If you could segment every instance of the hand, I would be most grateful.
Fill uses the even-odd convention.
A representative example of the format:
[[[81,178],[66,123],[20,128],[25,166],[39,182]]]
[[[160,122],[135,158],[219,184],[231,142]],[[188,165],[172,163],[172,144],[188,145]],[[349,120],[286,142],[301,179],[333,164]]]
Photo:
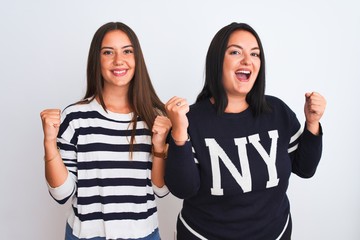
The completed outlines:
[[[304,109],[307,129],[314,134],[318,134],[319,130],[319,123],[322,116],[325,110],[326,105],[326,101],[325,98],[318,93],[316,92],[312,92],[310,93],[306,93],[305,96],[305,100],[306,98]]]
[[[152,143],[155,151],[158,152],[163,152],[165,148],[166,140],[166,138],[169,132],[172,125],[170,119],[164,116],[157,116],[154,122],[152,130],[153,134],[152,139]]]
[[[44,135],[44,141],[51,142],[56,142],[56,139],[58,134],[61,121],[61,116],[60,118],[61,110],[59,109],[48,109],[44,110],[40,113]]]
[[[186,99],[181,98],[174,96],[165,104],[165,108],[168,116],[170,119],[172,123],[172,134],[173,138],[179,142],[184,140],[184,143],[188,137],[187,132],[187,130],[189,123],[186,115],[189,111],[189,105]]]

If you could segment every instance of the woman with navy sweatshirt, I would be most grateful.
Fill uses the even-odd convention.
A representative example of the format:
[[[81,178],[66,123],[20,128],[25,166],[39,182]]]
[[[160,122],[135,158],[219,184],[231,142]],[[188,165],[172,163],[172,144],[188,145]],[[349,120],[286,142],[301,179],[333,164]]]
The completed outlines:
[[[261,240],[290,239],[292,230],[289,202],[286,193],[291,172],[303,178],[311,178],[315,172],[322,154],[322,129],[319,122],[325,109],[326,100],[317,92],[306,93],[304,110],[306,121],[302,128],[294,112],[282,101],[275,97],[265,95],[265,64],[264,51],[258,34],[249,25],[242,23],[232,23],[222,28],[213,39],[207,53],[205,84],[195,103],[190,107],[185,99],[175,96],[168,101],[165,107],[172,124],[165,175],[165,182],[170,191],[176,196],[185,200],[177,221],[177,240],[203,239],[220,240]]]

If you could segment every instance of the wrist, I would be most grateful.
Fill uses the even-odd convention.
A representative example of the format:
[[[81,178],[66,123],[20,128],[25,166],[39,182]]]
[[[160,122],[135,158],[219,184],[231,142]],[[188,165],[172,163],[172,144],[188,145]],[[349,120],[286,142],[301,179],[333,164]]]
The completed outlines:
[[[53,148],[57,149],[57,140],[55,139],[47,140],[49,139],[44,139],[44,147],[47,148],[51,149]]]
[[[154,157],[163,158],[161,159],[166,159],[167,157],[167,153],[168,145],[166,144],[161,147],[155,147],[153,144],[152,149],[152,154]]]
[[[308,131],[315,135],[318,135],[320,131],[320,126],[319,122],[312,123],[308,122],[306,122],[306,127]]]
[[[187,141],[189,137],[187,131],[186,127],[185,129],[177,129],[173,128],[171,131],[171,136],[175,142],[185,142]]]
[[[165,151],[166,147],[166,144],[165,144],[161,146],[158,146],[152,145],[152,152],[161,152],[161,153]]]
[[[61,149],[57,148],[56,152],[51,153],[51,156],[50,153],[46,152],[44,158],[45,163],[48,163],[58,158],[59,157],[61,158],[60,154],[60,150]],[[50,154],[50,158],[49,156]]]
[[[180,137],[178,138],[179,135],[175,135],[171,130],[171,136],[176,145],[181,146],[185,144],[186,142],[190,141],[190,137],[186,131],[186,134],[181,134],[181,139]]]

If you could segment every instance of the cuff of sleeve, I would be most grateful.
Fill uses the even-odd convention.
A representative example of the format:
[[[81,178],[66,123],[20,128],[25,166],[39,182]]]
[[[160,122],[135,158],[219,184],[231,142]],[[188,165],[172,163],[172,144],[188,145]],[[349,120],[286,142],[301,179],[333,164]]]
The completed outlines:
[[[183,149],[185,146],[185,148],[189,146],[191,147],[192,146],[191,144],[191,140],[189,134],[188,137],[185,141],[181,141],[186,143],[183,144],[185,145],[178,145],[176,144],[176,140],[173,139],[172,136],[168,139],[169,147],[170,145],[172,146],[176,149]]]
[[[57,200],[61,200],[70,196],[74,191],[75,182],[70,175],[72,175],[69,173],[65,181],[62,185],[59,186],[54,188],[52,187],[47,183],[48,188],[50,193],[53,198]]]
[[[319,122],[319,134],[317,135],[315,135],[309,131],[306,127],[306,123],[305,122],[304,133],[305,134],[309,136],[318,137],[322,137],[323,133],[322,126]]]
[[[169,190],[165,184],[164,186],[160,188],[158,187],[154,184],[152,184],[153,188],[153,190],[156,196],[160,198],[165,197],[167,194],[168,196]]]
[[[309,130],[305,127],[302,135],[301,144],[307,146],[307,149],[313,149],[311,150],[318,149],[315,151],[320,151],[321,153],[322,145],[323,133],[321,125],[320,124],[319,134],[317,135],[312,134]]]

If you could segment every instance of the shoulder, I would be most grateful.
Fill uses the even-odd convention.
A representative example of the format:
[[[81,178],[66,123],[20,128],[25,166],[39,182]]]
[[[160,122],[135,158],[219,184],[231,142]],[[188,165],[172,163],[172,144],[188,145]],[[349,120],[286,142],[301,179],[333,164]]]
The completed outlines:
[[[266,95],[266,100],[269,105],[271,109],[271,114],[275,115],[279,117],[285,117],[289,119],[297,118],[296,117],[296,115],[290,107],[282,100],[281,99],[274,96],[268,95]]]
[[[215,113],[216,114],[215,110],[211,103],[209,99],[205,99],[190,105],[190,109],[188,115],[189,117],[193,117],[210,115]]]
[[[277,110],[284,109],[290,110],[289,106],[282,100],[279,98],[274,96],[268,95],[265,96],[266,100],[266,101],[273,110]]]
[[[74,112],[85,111],[89,109],[90,109],[90,105],[91,101],[83,100],[85,101],[81,101],[73,103],[65,107],[63,111],[64,114],[68,114]]]
[[[204,99],[199,101],[194,103],[195,104],[190,105],[190,111],[193,110],[199,110],[208,111],[212,106],[212,105],[209,99]]]
[[[92,99],[88,100],[83,100],[69,105],[63,110],[62,115],[63,118],[74,119],[97,118],[101,117],[100,116],[100,112],[103,110],[102,109],[101,105],[96,102],[96,100],[90,100]]]
[[[284,105],[285,103],[284,101],[277,97],[270,95],[266,95],[265,97],[267,102],[271,105]]]

